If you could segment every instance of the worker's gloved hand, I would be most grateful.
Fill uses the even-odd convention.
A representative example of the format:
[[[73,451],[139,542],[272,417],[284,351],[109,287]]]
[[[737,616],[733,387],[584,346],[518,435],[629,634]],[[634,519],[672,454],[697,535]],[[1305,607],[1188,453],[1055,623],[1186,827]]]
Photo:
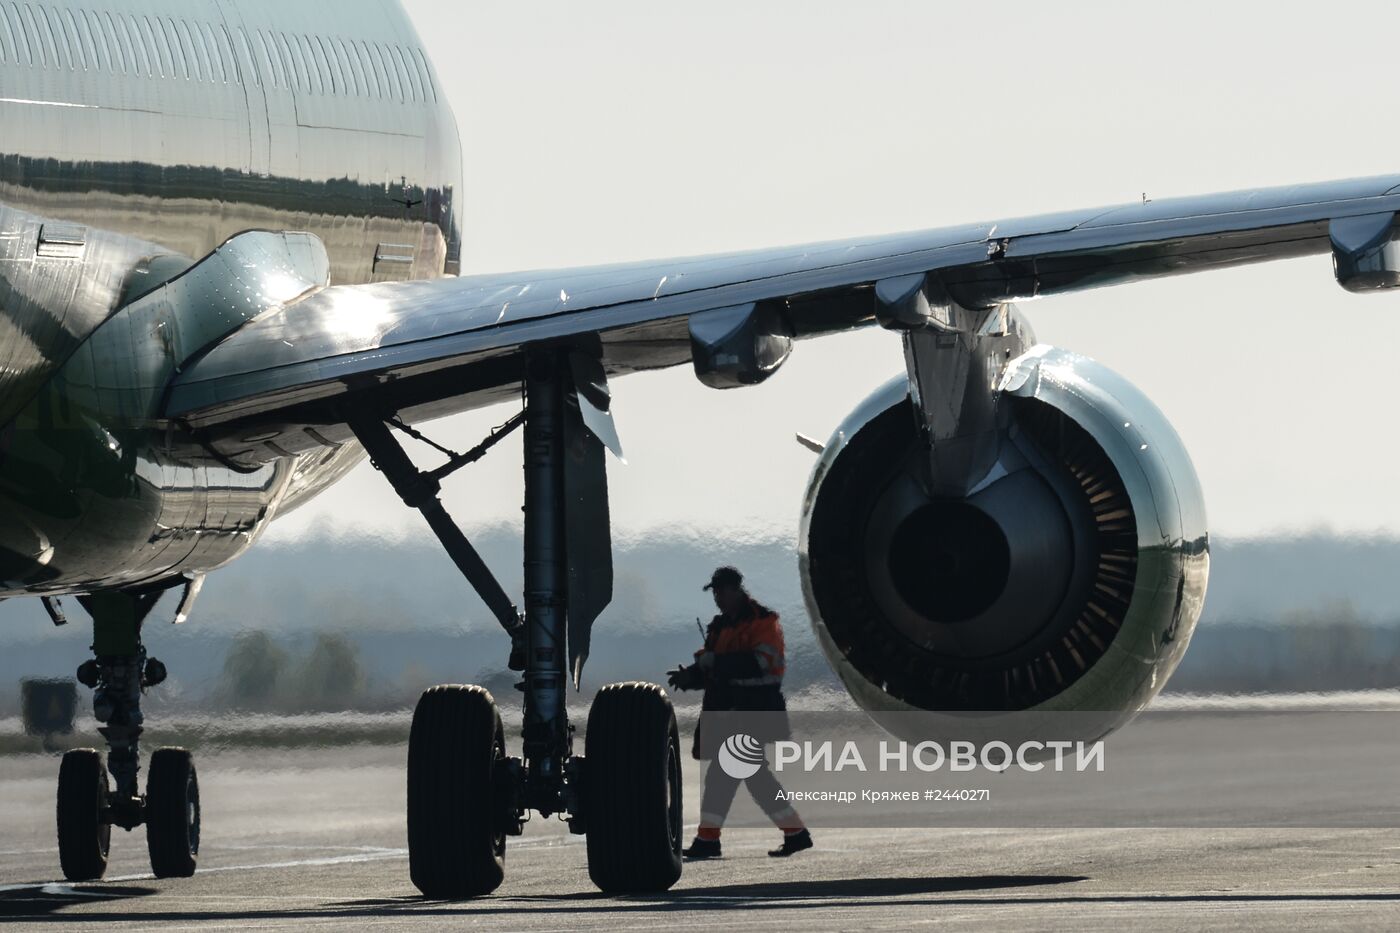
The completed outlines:
[[[704,674],[697,663],[688,667],[679,667],[667,673],[668,682],[672,688],[683,691],[702,688],[704,684]]]

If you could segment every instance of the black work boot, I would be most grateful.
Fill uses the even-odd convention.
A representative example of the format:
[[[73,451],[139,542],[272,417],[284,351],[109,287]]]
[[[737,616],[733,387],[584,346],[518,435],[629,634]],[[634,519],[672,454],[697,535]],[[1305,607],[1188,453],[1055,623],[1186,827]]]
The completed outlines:
[[[786,857],[803,850],[814,847],[810,832],[806,828],[797,833],[784,833],[782,847],[768,852],[769,857]]]
[[[721,843],[718,839],[710,840],[701,838],[697,836],[693,841],[690,847],[682,851],[683,856],[689,860],[698,860],[714,859],[722,857]]]

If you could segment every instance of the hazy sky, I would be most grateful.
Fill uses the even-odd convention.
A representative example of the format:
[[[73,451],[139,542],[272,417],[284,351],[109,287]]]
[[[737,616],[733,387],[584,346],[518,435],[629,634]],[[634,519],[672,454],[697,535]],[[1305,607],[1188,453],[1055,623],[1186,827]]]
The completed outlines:
[[[800,242],[1189,194],[1400,171],[1400,127],[1390,95],[1399,11],[1393,3],[1349,3],[1343,17],[1315,4],[858,2],[553,3],[407,0],[459,117],[467,167],[466,272],[605,262]],[[1053,298],[1023,305],[1040,338],[1096,357],[1138,383],[1177,426],[1201,474],[1214,531],[1235,536],[1314,526],[1400,533],[1391,357],[1400,334],[1400,295],[1355,297],[1335,286],[1326,256]],[[683,524],[702,534],[792,534],[812,455],[791,440],[795,430],[824,438],[857,401],[902,366],[898,337],[872,332],[801,343],[781,373],[761,387],[719,393],[699,385],[688,368],[621,379],[614,385],[616,417],[631,465],[610,468],[615,520],[623,534]],[[270,539],[288,541],[327,524],[387,535],[428,533],[370,469],[362,468],[340,487],[272,528]],[[468,525],[519,518],[520,447],[510,443],[448,483],[447,504]],[[441,438],[465,448],[511,411],[500,407],[433,425]]]

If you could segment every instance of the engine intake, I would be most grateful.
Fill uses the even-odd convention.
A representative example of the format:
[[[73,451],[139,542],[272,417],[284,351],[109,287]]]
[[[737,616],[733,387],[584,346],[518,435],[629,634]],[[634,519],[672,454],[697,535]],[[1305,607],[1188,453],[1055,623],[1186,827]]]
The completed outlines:
[[[997,392],[1004,426],[996,465],[966,496],[954,499],[929,496],[921,465],[926,458],[904,376],[891,381],[867,399],[838,429],[815,468],[804,505],[800,551],[804,591],[822,649],[856,700],[867,710],[999,711],[1052,709],[1136,712],[1158,692],[1182,656],[1202,607],[1208,569],[1208,543],[1200,485],[1178,437],[1157,408],[1131,385],[1091,359],[1039,345],[1009,364]]]

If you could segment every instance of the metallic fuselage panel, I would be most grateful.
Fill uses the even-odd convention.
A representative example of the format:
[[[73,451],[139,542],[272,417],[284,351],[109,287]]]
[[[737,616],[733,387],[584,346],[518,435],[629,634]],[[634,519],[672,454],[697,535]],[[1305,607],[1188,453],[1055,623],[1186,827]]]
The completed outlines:
[[[0,0],[0,594],[61,592],[133,585],[218,566],[245,551],[274,514],[304,500],[346,472],[361,455],[354,445],[331,446],[240,469],[147,416],[164,392],[164,384],[129,386],[133,373],[167,371],[203,348],[170,340],[171,333],[209,341],[225,335],[222,322],[246,320],[255,293],[278,291],[269,280],[220,291],[198,276],[199,261],[245,230],[304,230],[325,246],[316,286],[430,278],[458,271],[460,236],[454,201],[461,189],[460,145],[451,111],[411,23],[395,1],[339,0],[333,5],[257,0],[137,0],[31,4]]]

